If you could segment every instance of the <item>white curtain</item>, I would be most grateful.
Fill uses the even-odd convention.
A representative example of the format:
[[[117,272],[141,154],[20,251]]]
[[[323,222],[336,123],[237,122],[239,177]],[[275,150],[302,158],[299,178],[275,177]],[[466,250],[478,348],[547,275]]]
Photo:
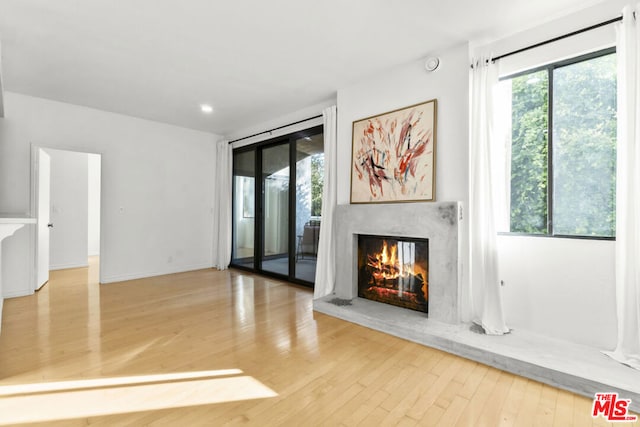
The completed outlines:
[[[640,107],[639,78],[640,44],[638,27],[632,7],[626,7],[623,12],[623,22],[617,26],[618,94],[617,194],[616,229],[616,291],[618,326],[617,345],[615,351],[606,353],[615,360],[640,370],[640,133]]]
[[[494,93],[497,89],[498,78],[497,67],[492,61],[483,58],[473,63],[471,80],[470,175],[469,225],[470,231],[470,269],[471,303],[474,317],[488,335],[501,335],[510,331],[505,323],[498,269],[497,238],[497,220],[502,213],[499,206],[504,197],[500,189],[504,187],[504,160],[503,139],[496,135],[494,123]]]
[[[334,213],[337,200],[336,156],[337,142],[337,110],[336,105],[323,110],[324,126],[324,182],[322,200],[322,215],[319,240],[314,292],[314,299],[323,297],[332,293],[334,289],[335,279],[335,250],[334,227]]]
[[[232,238],[231,234],[232,226],[231,222],[232,208],[232,149],[228,141],[224,140],[218,142],[216,146],[215,172],[214,193],[214,214],[213,221],[214,225],[213,260],[213,267],[222,270],[227,268],[231,259],[231,250]]]

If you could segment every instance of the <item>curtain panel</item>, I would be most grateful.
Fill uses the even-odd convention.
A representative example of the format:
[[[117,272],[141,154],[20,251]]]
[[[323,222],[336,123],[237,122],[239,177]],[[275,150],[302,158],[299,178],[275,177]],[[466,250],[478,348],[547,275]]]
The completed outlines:
[[[636,5],[635,9],[630,6],[624,7],[622,22],[617,25],[618,97],[618,126],[616,192],[616,288],[617,314],[617,345],[614,351],[605,353],[617,361],[640,370],[640,175],[640,86],[638,82],[640,78],[640,34],[635,13],[640,9],[640,5]]]
[[[335,282],[335,258],[334,215],[337,199],[336,151],[337,147],[337,110],[336,105],[323,110],[324,132],[324,169],[325,173],[322,200],[322,216],[320,230],[314,292],[314,300],[333,293]]]
[[[213,267],[222,270],[227,269],[231,261],[232,237],[232,148],[228,141],[224,140],[218,142],[216,146],[215,173],[214,198],[213,237]]]
[[[497,90],[498,76],[497,68],[490,59],[480,58],[474,62],[471,73],[470,150],[470,183],[469,209],[470,245],[470,270],[471,302],[474,319],[484,330],[486,334],[501,335],[510,332],[505,323],[498,266],[497,241],[497,225],[501,211],[499,205],[504,196],[499,194],[499,188],[504,186],[504,152],[500,148],[500,138],[496,135],[494,123],[496,119],[494,112],[494,91]]]

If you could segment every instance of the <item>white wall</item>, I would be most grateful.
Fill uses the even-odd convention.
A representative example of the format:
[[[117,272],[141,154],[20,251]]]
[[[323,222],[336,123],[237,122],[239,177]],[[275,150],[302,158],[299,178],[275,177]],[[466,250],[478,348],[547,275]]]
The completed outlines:
[[[441,60],[441,65],[436,71],[429,73],[424,68],[424,61],[420,60],[394,68],[382,74],[364,79],[355,84],[338,89],[337,179],[337,204],[350,204],[350,176],[352,121],[437,98],[436,183],[436,191],[435,196],[437,201],[461,201],[464,209],[468,201],[468,46],[463,44],[438,54]],[[463,269],[461,279],[463,294],[469,294],[464,289],[468,288],[468,280],[464,271],[467,265],[466,250],[462,250],[460,259]],[[461,248],[467,248],[468,234],[466,224],[462,220],[460,239]],[[465,298],[460,302],[463,319],[469,320],[469,301]]]
[[[45,149],[51,159],[50,199],[51,203],[50,221],[54,226],[50,230],[50,270],[81,267],[87,266],[88,232],[88,155],[84,153],[51,149]]]
[[[87,154],[88,172],[88,256],[97,256],[100,252],[100,199],[101,177],[101,156],[97,154]]]
[[[101,258],[101,280],[108,282],[208,267],[212,265],[212,211],[214,142],[219,138],[215,135],[68,104],[7,92],[5,96],[5,119],[0,120],[0,211],[26,213],[30,211],[30,145],[102,154]],[[11,254],[10,267],[5,275],[5,296],[25,295],[33,291],[30,275],[34,258],[29,253],[29,240],[24,234],[13,239],[5,250]]]
[[[500,273],[504,284],[503,291],[505,312],[510,328],[530,330],[541,334],[601,348],[614,347],[616,340],[616,311],[614,277],[614,242],[576,239],[512,236],[499,236]]]

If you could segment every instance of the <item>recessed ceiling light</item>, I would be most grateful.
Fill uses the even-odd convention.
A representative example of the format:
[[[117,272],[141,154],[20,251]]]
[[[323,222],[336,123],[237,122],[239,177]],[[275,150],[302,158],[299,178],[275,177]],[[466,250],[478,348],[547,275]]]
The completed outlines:
[[[205,113],[209,114],[213,112],[213,107],[210,105],[206,104],[202,104],[200,107],[202,112]]]

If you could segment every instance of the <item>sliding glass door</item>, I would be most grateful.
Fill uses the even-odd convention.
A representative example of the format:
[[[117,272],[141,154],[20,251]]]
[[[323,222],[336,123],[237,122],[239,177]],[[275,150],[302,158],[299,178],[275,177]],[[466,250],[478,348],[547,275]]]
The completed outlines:
[[[322,196],[322,190],[324,182],[324,167],[323,134],[302,137],[295,141],[296,196],[295,201],[295,224],[296,248],[294,273],[296,278],[308,282],[313,282],[315,278],[318,245],[321,220]]]
[[[312,285],[315,278],[319,233],[321,221],[321,202],[324,179],[323,170],[323,136],[321,126],[253,146],[245,147],[234,151],[233,206],[233,241],[232,266],[248,269],[261,273],[278,276],[301,284]]]
[[[261,161],[262,183],[262,228],[263,232],[261,270],[268,272],[277,273],[283,275],[289,275],[289,205],[290,193],[289,188],[291,175],[290,170],[290,145],[286,143],[262,149]]]
[[[255,163],[256,155],[255,151],[246,151],[233,154],[233,219],[232,224],[233,230],[232,263],[244,267],[252,269],[255,268],[255,219],[256,215],[255,204]]]

